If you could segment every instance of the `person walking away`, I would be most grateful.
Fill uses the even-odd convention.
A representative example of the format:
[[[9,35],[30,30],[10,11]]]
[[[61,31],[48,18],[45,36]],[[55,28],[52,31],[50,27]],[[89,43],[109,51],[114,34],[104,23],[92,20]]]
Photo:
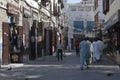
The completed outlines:
[[[60,42],[57,46],[57,57],[59,62],[59,58],[61,58],[62,61],[63,57],[63,44],[61,42],[60,40]]]
[[[102,40],[98,38],[98,41],[97,42],[100,49],[100,58],[101,58],[103,50],[103,44]],[[99,60],[100,62],[100,59]]]
[[[80,42],[80,66],[81,70],[83,70],[84,62],[86,62],[87,68],[88,70],[89,66],[88,68],[89,63],[90,53],[90,47],[88,41],[87,43],[87,38],[84,38],[83,41]]]
[[[93,58],[92,57],[93,53],[93,49],[92,42],[91,42],[89,37],[87,37],[87,42],[89,43],[90,51],[90,65],[93,61]]]
[[[99,45],[98,40],[96,37],[94,42],[93,40],[92,46],[93,44],[93,62],[99,62],[100,58],[100,51],[101,49]]]
[[[76,56],[80,55],[79,54],[79,42],[77,40],[75,44],[76,48]]]

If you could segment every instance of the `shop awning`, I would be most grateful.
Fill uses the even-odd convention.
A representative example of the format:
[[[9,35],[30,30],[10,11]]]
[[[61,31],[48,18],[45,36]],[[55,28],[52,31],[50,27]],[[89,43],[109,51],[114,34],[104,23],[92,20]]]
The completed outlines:
[[[56,19],[53,15],[52,18],[52,22],[56,23]]]
[[[105,22],[104,25],[105,30],[107,30],[111,28],[113,26],[120,22],[120,10],[119,10],[113,14],[108,21]]]
[[[47,9],[43,8],[41,8],[40,11],[44,13],[46,15],[50,17],[50,13]]]
[[[39,9],[39,7],[38,3],[33,0],[25,0],[28,5],[36,9]]]

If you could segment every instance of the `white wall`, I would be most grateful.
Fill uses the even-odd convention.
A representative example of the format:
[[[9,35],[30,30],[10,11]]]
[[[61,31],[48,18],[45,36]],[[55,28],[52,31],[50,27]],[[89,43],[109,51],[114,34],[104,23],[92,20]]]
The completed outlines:
[[[73,21],[85,21],[85,19],[88,21],[94,21],[94,14],[93,7],[94,9],[93,5],[94,7],[94,3],[90,4],[92,3],[86,4],[85,5],[81,3],[69,4],[71,3],[65,3],[65,7],[62,11],[62,12],[67,14],[68,16],[68,25],[69,29],[68,32],[68,43],[72,42],[70,40],[72,37],[73,39],[73,27],[74,29],[73,25]],[[86,7],[91,7],[93,8],[89,11],[85,11],[87,10],[83,11],[85,10],[81,11],[80,11],[78,7],[82,6],[80,7],[88,6]],[[76,7],[77,11],[71,11],[70,6]],[[91,33],[88,34],[90,35],[86,34],[87,36],[91,36]],[[88,0],[90,1],[92,0]]]
[[[69,11],[68,11],[68,14],[69,14],[69,19],[68,20],[69,20],[68,23],[69,23],[69,25],[71,25],[72,28],[73,30],[73,21],[84,21],[85,22],[85,21],[94,21],[94,12],[93,12],[93,6],[95,5],[92,3],[92,4],[81,4],[81,3],[78,3],[78,4],[69,4],[69,6],[73,6],[73,7],[76,7],[76,11],[71,11],[71,7],[69,7],[69,9],[68,9]],[[91,7],[91,10],[90,11],[86,11],[86,8]],[[85,34],[86,36],[91,36],[91,34],[90,33],[87,34],[85,31]],[[83,7],[83,10],[82,11],[79,10],[79,7]],[[85,25],[85,24],[84,24]],[[85,26],[84,26],[85,27]],[[89,34],[89,35],[88,35]]]
[[[98,19],[101,20],[105,19],[105,15],[103,13],[103,0],[98,0],[98,8],[93,12],[95,12],[94,17],[98,12]]]
[[[114,1],[110,6],[110,7],[109,11],[105,17],[105,21],[109,20],[110,17],[119,9],[120,9],[120,0],[114,0]]]

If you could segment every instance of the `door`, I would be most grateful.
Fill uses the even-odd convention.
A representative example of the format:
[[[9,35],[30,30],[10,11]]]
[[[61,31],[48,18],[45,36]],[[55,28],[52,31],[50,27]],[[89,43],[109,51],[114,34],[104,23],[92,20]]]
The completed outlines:
[[[5,65],[9,64],[9,24],[5,22],[4,21],[2,25],[3,29],[3,47],[2,60],[2,64]]]
[[[19,58],[19,62],[23,62],[23,56],[24,52],[23,39],[23,27],[21,26],[17,26],[18,35],[21,37],[22,43],[22,48],[20,49]]]

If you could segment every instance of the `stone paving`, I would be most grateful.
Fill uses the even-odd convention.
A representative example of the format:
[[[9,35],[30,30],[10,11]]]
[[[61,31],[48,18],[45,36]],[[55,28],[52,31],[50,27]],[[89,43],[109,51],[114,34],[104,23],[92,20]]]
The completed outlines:
[[[79,57],[74,54],[76,53],[72,52],[67,52],[65,58],[64,56],[63,61],[57,61],[57,58],[54,56],[48,56],[38,59],[34,61],[29,61],[29,62],[24,64],[24,65],[20,67],[13,68],[10,70],[6,69],[0,69],[0,80],[120,80],[120,70],[118,66],[112,61],[105,57],[103,57],[101,62],[90,65],[90,69],[89,70],[85,69],[86,70],[80,70],[79,59]]]

